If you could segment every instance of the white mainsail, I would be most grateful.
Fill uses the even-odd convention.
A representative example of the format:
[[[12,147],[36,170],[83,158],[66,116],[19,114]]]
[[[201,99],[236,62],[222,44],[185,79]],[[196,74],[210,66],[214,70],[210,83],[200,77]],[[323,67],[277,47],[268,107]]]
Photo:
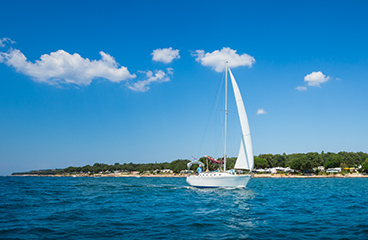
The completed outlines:
[[[236,101],[239,116],[242,132],[241,143],[237,160],[235,164],[235,169],[247,169],[252,170],[254,165],[253,152],[249,125],[243,101],[237,84],[233,75],[230,69],[228,69],[229,71],[232,84]]]

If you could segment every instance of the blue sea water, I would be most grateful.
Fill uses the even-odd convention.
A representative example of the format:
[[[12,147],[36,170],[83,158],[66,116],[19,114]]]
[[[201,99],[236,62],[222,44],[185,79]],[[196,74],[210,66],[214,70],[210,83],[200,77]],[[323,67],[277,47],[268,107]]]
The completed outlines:
[[[198,189],[187,186],[184,178],[73,178],[33,177],[0,177],[0,239],[172,239],[368,239],[368,179],[251,179],[246,189]]]

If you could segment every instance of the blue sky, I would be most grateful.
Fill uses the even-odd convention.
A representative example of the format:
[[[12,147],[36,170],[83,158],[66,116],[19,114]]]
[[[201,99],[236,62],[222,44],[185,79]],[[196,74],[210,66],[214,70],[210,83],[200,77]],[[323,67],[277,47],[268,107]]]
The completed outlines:
[[[262,153],[273,153],[361,151],[368,152],[367,106],[368,72],[367,56],[368,22],[366,1],[254,1],[67,1],[5,1],[1,3],[3,9],[0,20],[0,175],[6,175],[16,171],[86,165],[99,162],[112,164],[116,162],[168,162],[182,158],[200,157],[206,154],[218,157],[222,154],[221,133],[215,133],[215,125],[221,125],[221,120],[210,120],[211,109],[221,107],[222,102],[212,107],[224,73],[215,71],[224,56],[232,59],[232,70],[242,93],[249,119],[255,156]],[[229,156],[236,156],[239,145],[239,132],[236,114],[229,114]],[[214,111],[213,117],[222,111]]]

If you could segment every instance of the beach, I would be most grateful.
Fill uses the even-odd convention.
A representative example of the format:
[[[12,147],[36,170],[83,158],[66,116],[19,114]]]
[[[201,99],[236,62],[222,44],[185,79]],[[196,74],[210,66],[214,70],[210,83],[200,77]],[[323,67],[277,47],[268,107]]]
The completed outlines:
[[[129,174],[112,173],[108,174],[66,174],[44,175],[30,174],[12,175],[10,176],[15,176],[28,177],[26,176],[35,177],[137,177],[135,178],[144,177],[167,177],[184,178],[188,176],[188,174]],[[282,173],[284,174],[253,174],[251,178],[368,178],[367,174],[356,173],[340,174],[328,174],[330,175],[322,174],[324,175],[306,174],[302,175],[298,174],[288,174]]]

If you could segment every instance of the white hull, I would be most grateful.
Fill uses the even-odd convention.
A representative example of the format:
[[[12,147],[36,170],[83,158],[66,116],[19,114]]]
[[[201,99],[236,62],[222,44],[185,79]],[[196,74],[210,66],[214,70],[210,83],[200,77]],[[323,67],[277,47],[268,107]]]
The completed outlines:
[[[251,175],[234,175],[227,173],[202,173],[198,175],[192,175],[188,176],[186,180],[188,184],[195,187],[206,188],[216,188],[220,187],[231,188],[245,188],[251,177]]]

